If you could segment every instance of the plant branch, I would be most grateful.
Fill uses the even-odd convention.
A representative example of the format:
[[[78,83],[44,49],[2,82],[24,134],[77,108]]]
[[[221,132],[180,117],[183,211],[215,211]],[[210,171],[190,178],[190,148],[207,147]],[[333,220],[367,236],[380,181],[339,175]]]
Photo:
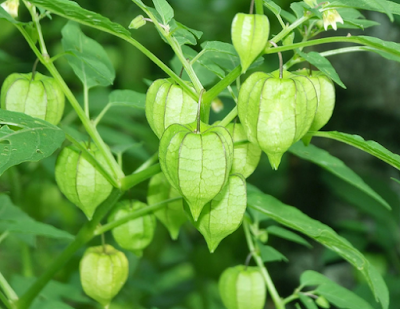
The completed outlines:
[[[121,187],[124,191],[128,190],[132,187],[143,181],[144,181],[153,176],[161,172],[160,164],[156,164],[154,165],[149,167],[139,172],[136,172],[132,174],[121,179]]]
[[[283,302],[278,293],[268,272],[258,252],[255,248],[249,228],[249,224],[246,219],[244,220],[243,221],[243,226],[247,243],[249,248],[250,252],[253,252],[253,257],[261,272],[263,276],[268,290],[275,305],[277,309],[285,309]]]
[[[122,218],[104,225],[100,227],[98,227],[94,233],[96,235],[100,235],[127,222],[143,216],[151,212],[154,212],[166,206],[168,203],[176,201],[182,199],[182,197],[178,197],[176,198],[172,198],[149,206],[138,210]]]
[[[256,14],[264,15],[262,14],[264,14],[263,5],[263,0],[255,0],[255,8]]]
[[[2,301],[5,306],[9,309],[12,309],[11,305],[8,300],[6,296],[0,291],[0,301]],[[1,306],[0,308],[2,308]]]
[[[124,177],[122,170],[116,161],[107,145],[104,142],[94,126],[88,117],[87,118],[84,111],[67,85],[62,77],[57,70],[54,65],[48,57],[47,58],[43,57],[26,31],[22,26],[18,24],[14,24],[24,37],[30,46],[33,51],[42,63],[48,70],[58,83],[61,88],[82,122],[86,130],[104,156],[111,169],[112,170],[117,183],[120,178]]]
[[[12,288],[4,277],[0,271],[0,286],[6,296],[7,301],[8,303],[12,303],[18,300],[18,297],[14,290]]]
[[[40,292],[54,276],[83,245],[93,238],[95,230],[100,222],[107,213],[119,199],[122,195],[122,192],[117,189],[114,189],[109,196],[97,209],[91,221],[84,224],[76,236],[74,241],[68,245],[66,249],[58,256],[42,275],[35,282],[16,303],[18,309],[28,309],[31,303]]]
[[[225,127],[232,121],[237,117],[238,113],[238,110],[236,105],[230,112],[219,124],[219,126],[223,126]]]

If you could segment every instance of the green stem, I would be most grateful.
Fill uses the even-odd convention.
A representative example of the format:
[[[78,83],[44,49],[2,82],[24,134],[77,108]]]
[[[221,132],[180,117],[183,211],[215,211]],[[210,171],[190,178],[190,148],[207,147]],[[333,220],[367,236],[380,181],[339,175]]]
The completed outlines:
[[[278,293],[268,272],[259,254],[258,255],[258,250],[256,251],[249,228],[249,224],[246,219],[243,221],[243,225],[246,239],[248,246],[250,252],[253,252],[253,257],[261,272],[264,278],[267,288],[276,307],[276,309],[285,309],[283,302]]]
[[[122,218],[115,221],[111,222],[96,229],[95,233],[93,234],[98,235],[102,234],[127,222],[143,216],[151,212],[154,212],[164,207],[169,203],[182,199],[182,197],[178,197],[176,198],[172,198],[149,206],[138,210]]]
[[[338,48],[340,49],[331,50],[323,52],[320,53],[321,56],[326,57],[342,54],[347,53],[363,51],[374,51],[374,48],[373,48],[366,46],[351,46],[353,47]],[[285,71],[294,65],[305,61],[303,58],[299,57],[298,58],[291,60],[290,60],[284,65]]]
[[[219,126],[223,126],[225,127],[232,121],[237,117],[238,113],[237,106],[235,106],[230,112],[219,124]]]
[[[112,103],[108,103],[103,109],[93,122],[93,125],[96,127],[101,120],[107,112],[112,106]]]
[[[9,303],[12,303],[18,300],[18,297],[14,290],[12,288],[4,277],[0,271],[0,286],[7,298]]]
[[[13,309],[6,296],[0,291],[0,301],[2,301],[5,306],[9,309]],[[2,308],[1,306],[0,308]]]
[[[255,0],[255,8],[256,14],[264,15],[262,14],[264,14],[263,5],[263,0]]]
[[[45,58],[49,58],[49,56],[45,43],[41,29],[40,21],[40,17],[36,12],[36,7],[30,4],[27,4],[27,1],[24,1],[25,6],[26,6],[30,13],[33,21],[36,27],[40,49],[42,54]]]
[[[301,17],[289,26],[284,28],[284,29],[270,40],[271,41],[275,43],[277,43],[283,39],[287,35],[295,29],[300,25],[312,17],[312,16],[310,13],[309,15]],[[269,49],[269,46],[267,46],[266,50],[265,48],[265,53],[268,53]],[[272,49],[275,50],[275,48]]]
[[[88,119],[90,119],[89,106],[89,88],[88,88],[86,83],[83,83],[83,87],[84,101],[84,108],[85,114]]]
[[[285,305],[293,301],[294,300],[298,299],[300,297],[296,294],[293,294],[289,296],[284,299],[283,300],[283,304]]]
[[[117,189],[114,189],[109,196],[97,209],[91,221],[84,224],[76,236],[73,242],[67,246],[67,247],[52,263],[40,277],[35,282],[16,303],[18,309],[28,309],[31,303],[40,292],[54,276],[70,259],[83,245],[93,238],[95,230],[100,222],[107,213],[114,205],[122,195],[122,192]]]
[[[135,170],[135,173],[137,173],[142,171],[146,169],[157,162],[158,160],[158,152],[156,152],[156,153],[143,163],[139,168]]]
[[[9,231],[7,230],[3,232],[0,236],[0,243],[5,239],[8,237],[9,233]]]
[[[87,132],[91,137],[97,146],[104,156],[114,175],[114,179],[118,179],[125,177],[120,167],[113,156],[108,146],[104,142],[93,124],[88,117],[86,117],[85,113],[73,94],[67,85],[64,80],[48,57],[46,59],[36,47],[29,35],[22,26],[18,24],[14,24],[24,37],[37,57],[39,58],[42,64],[46,67],[53,77],[56,80],[79,117]],[[113,182],[118,182],[117,180]]]
[[[161,172],[160,164],[156,164],[152,166],[147,168],[146,169],[139,172],[136,172],[132,174],[121,179],[121,187],[124,191],[128,190],[132,187],[141,182]]]

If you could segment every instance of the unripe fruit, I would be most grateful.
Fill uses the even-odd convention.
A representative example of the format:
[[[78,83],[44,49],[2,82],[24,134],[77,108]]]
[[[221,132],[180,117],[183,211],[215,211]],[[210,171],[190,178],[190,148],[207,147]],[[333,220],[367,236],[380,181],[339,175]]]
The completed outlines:
[[[268,42],[269,30],[269,21],[266,15],[237,13],[233,20],[231,29],[232,41],[235,48],[240,58],[242,69],[242,73],[245,73],[255,59],[259,56],[266,46]]]
[[[334,109],[335,101],[335,88],[332,80],[320,71],[311,71],[311,73],[307,70],[303,69],[303,70],[294,72],[296,74],[306,76],[313,84],[315,88],[318,100],[318,105],[316,113],[313,121],[308,131],[318,131],[328,122],[332,115]],[[302,138],[303,141],[307,146],[310,142],[312,137],[306,136]]]
[[[159,152],[159,157],[161,168],[171,185],[177,189],[179,193],[183,196],[189,205],[191,213],[195,221],[197,221],[201,211],[206,203],[215,197],[222,189],[227,181],[231,169],[233,157],[233,142],[229,133],[226,128],[217,126],[210,127],[210,126],[202,123],[200,132],[197,132],[196,123],[189,125],[174,124],[168,127],[164,133],[160,141]]]
[[[249,77],[242,86],[239,93],[238,102],[238,115],[245,130],[249,141],[259,145],[262,150],[267,154],[270,162],[273,169],[277,169],[280,163],[282,155],[289,149],[289,147],[303,137],[310,127],[315,115],[317,103],[317,98],[315,88],[308,78],[301,76],[297,76],[285,71],[282,78],[279,77],[279,72],[275,72],[268,74],[261,72],[256,72]]]
[[[262,152],[258,145],[250,142],[238,145],[234,145],[234,152],[233,163],[231,173],[237,173],[242,175],[246,178],[252,174],[256,168],[260,160]],[[234,122],[236,123],[231,123],[226,126],[232,137],[234,143],[237,142],[246,141],[247,137],[242,124]]]
[[[239,265],[239,266],[228,268],[222,274],[219,280],[219,291],[223,302],[227,309],[260,309],[264,308],[266,299],[266,285],[258,267],[247,267],[243,265]]]
[[[88,154],[82,152],[71,146],[63,149],[58,156],[55,169],[55,176],[57,184],[62,192],[69,200],[83,211],[90,221],[96,209],[108,196],[112,190],[112,186],[107,180],[88,160]],[[101,152],[96,149],[94,145],[88,150],[97,160],[103,166],[107,168],[107,163]]]
[[[129,221],[113,229],[112,230],[112,235],[119,246],[134,253],[138,256],[141,256],[143,249],[147,247],[151,242],[153,238],[156,225],[156,221],[153,214],[150,213]],[[109,217],[107,221],[112,222],[123,218],[130,214],[135,212],[140,209],[148,207],[146,204],[139,201],[124,200],[118,203],[115,209]]]
[[[80,264],[80,276],[83,289],[86,294],[101,304],[102,306],[107,307],[111,301],[118,293],[125,283],[128,277],[129,268],[128,261],[124,253],[117,250],[108,244],[104,246],[90,247],[85,252]]]
[[[213,253],[221,241],[236,230],[241,224],[247,204],[246,183],[244,177],[239,174],[231,174],[226,185],[218,195],[208,203],[204,207],[197,222],[192,222],[193,224],[205,238],[210,252]]]
[[[63,114],[65,102],[65,97],[58,83],[51,77],[46,76],[39,73],[34,73],[34,79],[32,79],[32,73],[25,74],[13,73],[7,77],[2,86],[1,91],[1,108],[10,111],[21,112],[36,118],[42,119],[56,125],[59,123]]]
[[[164,225],[168,230],[172,239],[176,240],[178,236],[181,225],[187,221],[187,218],[183,208],[183,200],[182,199],[169,203],[159,210],[155,211],[154,214]],[[155,204],[170,199],[181,196],[177,190],[171,186],[166,178],[163,173],[159,173],[151,178],[148,191],[147,200],[149,205]]]
[[[190,97],[179,85],[168,79],[161,79],[154,81],[148,90],[146,96],[145,113],[149,124],[154,133],[160,138],[167,127],[174,123],[187,124],[194,122],[196,119],[198,106],[197,102]]]

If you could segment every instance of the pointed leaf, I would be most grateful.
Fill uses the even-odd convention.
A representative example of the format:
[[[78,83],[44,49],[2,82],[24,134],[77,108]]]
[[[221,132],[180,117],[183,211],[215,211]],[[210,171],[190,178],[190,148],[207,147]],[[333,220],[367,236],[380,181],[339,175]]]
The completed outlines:
[[[145,106],[145,100],[146,96],[144,93],[140,93],[132,90],[115,90],[110,93],[109,98],[109,104],[111,104],[114,106],[126,106],[144,110]]]
[[[304,146],[300,141],[292,146],[289,150],[292,153],[301,158],[312,162],[318,165],[333,174],[356,187],[379,202],[380,204],[388,209],[391,209],[390,205],[369,186],[354,172],[341,161],[337,158],[331,155],[326,151],[319,148],[311,144],[308,146]]]
[[[394,167],[400,171],[400,155],[393,153],[376,142],[371,140],[366,142],[361,136],[348,134],[335,131],[331,131],[329,132],[313,132],[312,134],[315,136],[328,138],[336,140],[345,143],[368,153],[372,155]]]
[[[346,89],[346,87],[340,79],[336,71],[331,64],[327,59],[316,52],[304,53],[300,51],[296,51],[297,55],[298,54],[308,62],[313,65],[326,75],[336,83],[342,87],[342,88]]]
[[[400,8],[396,8],[396,3],[390,1],[382,0],[354,0],[350,1],[346,0],[335,0],[330,3],[330,7],[336,7],[341,6],[354,8],[381,12],[387,14],[391,21],[393,21],[393,14],[400,14]]]
[[[284,255],[274,248],[273,247],[260,244],[259,243],[259,247],[262,260],[266,263],[266,262],[283,261],[288,262],[288,260]]]
[[[8,196],[4,194],[0,194],[0,231],[2,232],[7,230],[8,232],[13,233],[28,234],[38,236],[42,236],[57,239],[73,240],[74,236],[64,231],[58,229],[50,225],[35,221],[19,208],[14,205],[11,200]]]
[[[96,41],[84,35],[77,23],[69,21],[62,30],[63,39],[62,40],[63,47],[66,52],[70,52],[74,55],[66,55],[68,62],[83,84],[90,88],[98,85],[103,86],[107,86],[113,83],[115,76],[115,71],[109,58],[103,47]]]
[[[161,17],[164,25],[166,25],[171,21],[174,16],[174,12],[172,8],[166,0],[153,0],[153,3],[157,11]]]
[[[274,235],[281,238],[303,245],[309,248],[313,248],[312,247],[305,239],[298,235],[286,229],[279,226],[274,225],[268,227],[267,230],[270,235]]]
[[[30,117],[22,113],[7,111],[0,108],[0,175],[10,167],[28,161],[38,161],[51,155],[56,149],[60,147],[65,137],[63,131],[57,127],[43,120]]]
[[[301,284],[307,286],[313,286],[317,285],[315,292],[316,293],[323,296],[331,303],[340,308],[347,309],[374,309],[366,301],[354,293],[347,289],[337,284],[328,278],[321,274],[311,270],[309,270],[304,272],[301,276]]]
[[[366,280],[377,301],[381,303],[382,308],[388,309],[389,297],[387,287],[381,276],[365,257],[345,239],[337,234],[333,229],[326,225],[309,217],[296,208],[284,204],[270,195],[265,194],[253,186],[248,185],[248,206],[267,215],[272,219],[281,224],[298,231],[312,238],[338,254],[344,258],[361,272]]]
[[[303,305],[308,309],[318,309],[317,305],[315,304],[313,299],[309,297],[305,296],[305,295],[300,293],[299,296],[299,298]]]

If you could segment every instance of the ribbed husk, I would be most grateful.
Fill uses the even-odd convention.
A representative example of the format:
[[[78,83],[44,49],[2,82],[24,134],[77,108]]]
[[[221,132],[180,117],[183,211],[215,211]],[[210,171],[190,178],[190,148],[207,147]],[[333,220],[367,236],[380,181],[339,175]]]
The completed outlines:
[[[233,163],[231,171],[232,174],[237,173],[243,175],[246,179],[254,172],[260,160],[262,151],[258,145],[250,142],[237,145],[234,144],[234,150]],[[234,122],[236,123],[231,123],[226,126],[232,137],[234,143],[238,142],[242,142],[247,140],[246,134],[242,124]]]
[[[168,127],[164,133],[160,141],[159,154],[161,169],[171,185],[183,196],[189,205],[193,217],[196,222],[204,205],[216,196],[222,189],[227,181],[231,169],[233,157],[233,143],[232,138],[226,128],[217,126],[211,127],[205,124],[201,124],[201,132],[195,132],[196,128],[196,123],[189,125],[174,124]]]
[[[63,149],[58,156],[55,169],[55,176],[57,184],[61,191],[69,200],[83,211],[90,221],[96,209],[109,195],[112,189],[112,185],[107,180],[87,159],[87,154],[82,152],[71,146]],[[97,160],[101,164],[107,168],[107,163],[101,152],[97,151],[93,144],[89,151]]]
[[[317,106],[317,96],[315,88],[311,81],[307,77],[297,76],[285,71],[282,78],[279,77],[279,72],[274,72],[269,74],[261,72],[256,72],[249,77],[242,86],[239,93],[238,102],[238,114],[247,136],[250,142],[258,144],[263,151],[267,154],[270,162],[273,169],[277,169],[280,163],[282,155],[289,149],[291,145],[303,137],[309,129],[314,118]]]
[[[115,240],[120,247],[133,252],[138,256],[141,256],[143,249],[147,247],[151,242],[153,238],[156,225],[155,216],[151,213],[145,215],[127,222],[113,229],[112,230],[112,234]],[[120,202],[116,205],[115,209],[109,217],[107,222],[112,222],[121,219],[138,210],[148,207],[146,204],[139,201],[125,200]]]
[[[241,225],[246,208],[247,202],[246,182],[244,177],[239,174],[231,174],[227,183],[222,190],[217,196],[204,206],[197,222],[192,221],[192,223],[196,228],[204,237],[207,243],[210,252],[213,253],[221,241],[236,230]]]
[[[266,288],[264,280],[258,267],[247,267],[243,265],[239,265],[227,269],[223,272],[219,280],[219,291],[223,302],[227,309],[263,309],[266,301]]]
[[[129,267],[128,261],[124,253],[117,250],[110,245],[91,247],[86,250],[83,257],[80,262],[80,277],[83,289],[86,294],[97,301],[103,306],[107,306],[118,293],[125,283],[128,277]]]
[[[33,117],[45,120],[55,125],[59,123],[63,114],[65,102],[65,98],[63,93],[57,82],[53,78],[37,73],[34,76],[34,80],[32,80],[32,73],[24,74],[14,73],[7,77],[2,86],[1,91],[1,108],[10,111],[21,112]]]
[[[318,104],[316,113],[312,123],[308,131],[317,131],[327,124],[332,115],[334,109],[335,103],[335,88],[332,80],[320,71],[311,71],[304,69],[299,71],[293,72],[297,75],[306,76],[313,84],[316,90],[318,100]],[[302,141],[307,145],[310,143],[312,136],[303,136]]]
[[[186,124],[192,123],[196,120],[198,104],[178,85],[168,79],[161,79],[153,82],[148,90],[146,96],[145,113],[149,124],[154,133],[160,138],[165,130],[168,126],[175,123]]]
[[[172,239],[176,240],[178,237],[180,228],[187,220],[187,218],[183,208],[183,200],[177,200],[169,203],[164,207],[159,210],[155,211],[154,214],[168,230]],[[173,188],[166,178],[163,173],[159,173],[151,178],[149,184],[147,199],[149,206],[163,201],[181,196],[177,190]]]
[[[232,41],[241,61],[242,73],[245,73],[253,62],[259,56],[266,46],[268,42],[269,32],[269,21],[266,15],[237,13],[233,20],[231,29]]]

